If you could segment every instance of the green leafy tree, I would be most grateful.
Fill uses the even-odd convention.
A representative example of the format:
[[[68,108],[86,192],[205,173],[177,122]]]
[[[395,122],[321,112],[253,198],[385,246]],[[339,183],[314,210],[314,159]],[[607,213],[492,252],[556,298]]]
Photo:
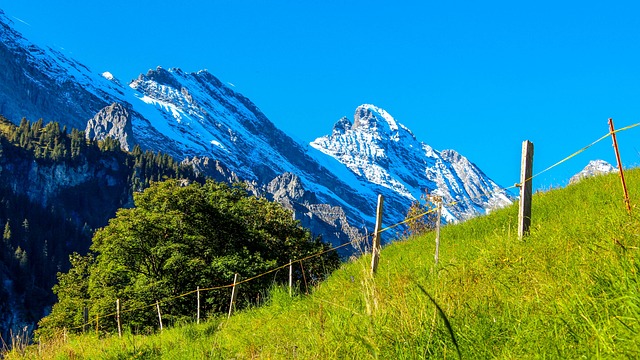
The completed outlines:
[[[301,258],[327,250],[329,246],[314,238],[292,218],[291,212],[274,203],[248,196],[245,190],[208,180],[204,185],[194,183],[185,186],[175,179],[159,183],[154,183],[142,193],[134,194],[135,208],[119,210],[109,224],[95,233],[91,249],[95,254],[95,260],[84,274],[92,313],[102,315],[112,313],[116,299],[120,299],[123,308],[143,308],[156,302],[168,302],[162,318],[169,320],[194,316],[193,297],[179,296],[195,289],[228,285],[236,272],[244,279],[252,278],[296,258]],[[271,286],[274,280],[285,282],[285,271],[278,275],[262,276],[243,284],[238,301],[238,306],[245,306]],[[321,256],[305,261],[306,278],[321,278],[340,264],[336,252],[329,252]],[[229,288],[203,292],[203,312],[225,311],[228,303]],[[151,310],[126,312],[122,321],[133,329],[157,325],[157,315]],[[73,323],[57,312],[69,308],[58,304],[41,324],[45,332],[56,327],[72,327]],[[79,295],[66,296],[66,275],[61,273],[61,281],[56,289],[58,294],[65,293],[65,302],[78,301],[85,298]],[[100,323],[101,327],[112,329],[116,325],[110,317]],[[300,280],[304,274],[298,273]]]

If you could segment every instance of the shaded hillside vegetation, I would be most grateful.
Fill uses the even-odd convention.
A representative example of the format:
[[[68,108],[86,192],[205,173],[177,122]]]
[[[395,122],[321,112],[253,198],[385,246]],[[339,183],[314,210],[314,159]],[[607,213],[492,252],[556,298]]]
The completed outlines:
[[[577,185],[534,195],[532,232],[523,242],[517,238],[517,205],[456,225],[447,226],[442,230],[439,266],[433,266],[434,235],[430,233],[421,237],[395,243],[383,249],[376,278],[369,277],[369,255],[345,264],[308,296],[290,298],[284,289],[275,287],[266,306],[244,311],[230,318],[216,317],[203,324],[184,325],[146,336],[126,334],[120,339],[113,333],[62,338],[33,347],[26,354],[26,358],[215,358],[272,358],[276,359],[375,358],[458,358],[457,351],[465,358],[636,358],[640,355],[640,222],[640,171],[634,170],[626,173],[634,212],[628,216],[622,199],[619,178],[614,174],[584,180]],[[16,351],[10,358],[21,358]]]
[[[3,338],[7,339],[8,331],[32,327],[56,300],[51,290],[56,281],[56,272],[69,270],[69,254],[76,252],[86,255],[94,229],[104,226],[120,207],[131,205],[133,193],[147,187],[151,182],[171,178],[197,179],[190,168],[181,166],[165,154],[140,151],[139,147],[130,153],[121,152],[118,142],[110,139],[98,142],[87,141],[82,131],[62,127],[56,122],[43,124],[42,120],[31,122],[24,118],[18,127],[0,116],[0,230],[3,236],[0,246],[0,326]]]

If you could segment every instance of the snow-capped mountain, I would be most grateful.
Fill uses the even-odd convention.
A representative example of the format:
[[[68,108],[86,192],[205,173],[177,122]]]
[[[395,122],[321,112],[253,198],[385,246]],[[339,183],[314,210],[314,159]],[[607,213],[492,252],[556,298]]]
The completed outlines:
[[[35,45],[12,28],[12,22],[0,9],[0,70],[0,113],[12,121],[24,117],[34,121],[41,118],[51,121],[57,121],[83,130],[88,119],[95,115],[96,111],[123,96],[122,89],[98,74],[92,72],[85,66],[66,56],[60,51],[52,47]]]
[[[453,150],[437,151],[417,140],[410,130],[398,123],[385,111],[372,105],[358,106],[353,123],[345,118],[335,124],[332,134],[317,139],[311,145],[299,144],[279,129],[248,99],[227,86],[206,70],[191,73],[176,69],[153,68],[125,86],[109,72],[95,73],[57,50],[35,45],[11,28],[11,21],[0,11],[0,100],[0,113],[16,123],[22,118],[51,120],[82,129],[92,138],[117,137],[126,150],[138,143],[144,149],[164,152],[191,164],[200,171],[219,179],[245,181],[255,194],[279,201],[295,211],[296,218],[325,240],[339,245],[364,234],[363,228],[372,226],[377,194],[381,193],[387,197],[384,224],[391,224],[402,220],[412,200],[419,199],[425,190],[442,196],[446,202],[457,202],[446,207],[445,220],[452,221],[464,219],[510,202],[508,196],[473,164]]]
[[[572,184],[576,183],[586,178],[618,171],[619,170],[607,162],[603,160],[591,160],[584,169],[570,178],[569,183]]]
[[[385,110],[370,104],[364,104],[356,109],[353,123],[344,116],[334,125],[332,134],[318,138],[311,145],[321,152],[334,158],[344,165],[360,180],[382,188],[396,202],[406,204],[401,208],[406,209],[411,201],[419,199],[427,190],[430,194],[442,196],[445,205],[444,217],[448,221],[462,220],[483,213],[488,209],[496,208],[511,203],[509,196],[466,158],[453,150],[436,151],[424,142],[419,142],[410,130],[398,122]]]

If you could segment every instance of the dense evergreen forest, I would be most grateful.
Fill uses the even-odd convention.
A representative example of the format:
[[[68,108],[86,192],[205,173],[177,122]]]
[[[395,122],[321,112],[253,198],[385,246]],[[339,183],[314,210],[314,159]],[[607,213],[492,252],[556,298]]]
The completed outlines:
[[[86,140],[84,132],[64,127],[55,122],[44,124],[42,120],[32,122],[23,119],[18,127],[0,116],[0,230],[3,234],[0,246],[0,322],[5,340],[10,329],[36,323],[54,303],[55,297],[51,289],[56,282],[56,273],[69,271],[69,255],[74,252],[87,254],[94,230],[106,225],[119,208],[132,206],[133,194],[148,187],[151,183],[173,178],[203,182],[196,177],[191,168],[182,166],[167,154],[142,151],[138,146],[130,153],[121,151],[119,142],[110,138],[98,142]]]

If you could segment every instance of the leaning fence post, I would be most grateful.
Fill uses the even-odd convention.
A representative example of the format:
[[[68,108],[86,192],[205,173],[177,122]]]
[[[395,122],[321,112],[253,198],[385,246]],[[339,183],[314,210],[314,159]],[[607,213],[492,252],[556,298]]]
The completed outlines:
[[[372,252],[371,273],[373,276],[377,270],[381,248],[380,241],[380,234],[382,217],[384,198],[382,195],[378,195],[378,198],[376,214],[376,221],[375,230],[373,238]]]
[[[163,326],[161,314],[159,303],[159,301],[156,301],[156,306],[159,320],[160,330],[161,331],[163,330]]]
[[[610,117],[609,122],[610,133],[612,137],[613,145],[615,151],[617,163],[622,184],[624,196],[625,205],[629,214],[631,214],[631,210],[630,201],[623,170],[617,142],[616,135],[614,128],[613,120]]]
[[[520,202],[518,224],[518,235],[520,239],[529,233],[529,229],[531,224],[532,190],[533,157],[534,148],[532,143],[526,139],[522,145],[521,175],[520,180]]]
[[[231,315],[235,304],[235,302],[237,295],[237,289],[236,287],[239,275],[236,273],[235,272],[233,284],[232,293],[229,309],[228,313],[228,317],[229,319]]]

